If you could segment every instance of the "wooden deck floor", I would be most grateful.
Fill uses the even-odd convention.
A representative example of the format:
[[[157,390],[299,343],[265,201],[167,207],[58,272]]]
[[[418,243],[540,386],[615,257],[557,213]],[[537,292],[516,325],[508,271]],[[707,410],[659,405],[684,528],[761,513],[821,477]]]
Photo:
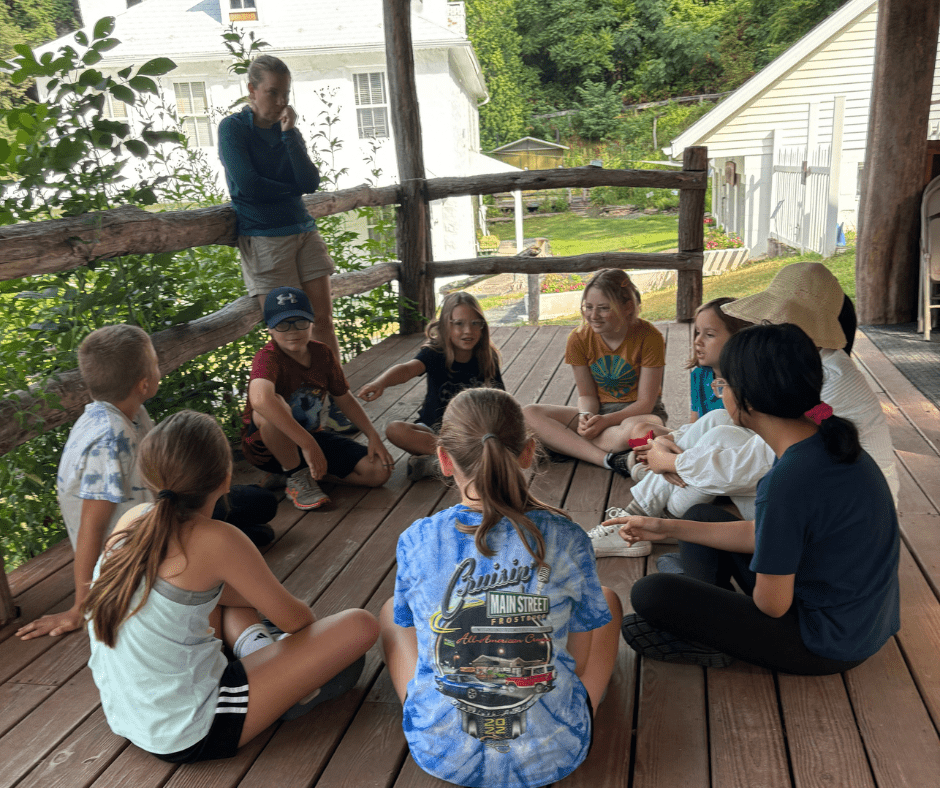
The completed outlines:
[[[881,397],[890,424],[900,468],[903,541],[901,559],[902,631],[873,658],[846,674],[823,678],[791,677],[739,664],[723,670],[641,661],[622,643],[613,682],[597,713],[595,746],[587,762],[562,784],[598,788],[876,788],[940,787],[940,415],[861,333],[855,355]],[[299,720],[274,726],[230,760],[182,767],[164,764],[109,732],[87,667],[88,645],[85,633],[23,642],[12,637],[13,623],[0,630],[0,787],[256,788],[367,786],[404,788],[445,785],[421,772],[409,757],[401,730],[401,710],[375,647],[357,689]],[[386,487],[370,491],[336,487],[331,510],[303,514],[284,503],[274,524],[278,540],[264,552],[273,572],[320,616],[357,605],[376,613],[393,591],[395,546],[399,534],[414,520],[454,503],[455,495],[435,479],[409,484],[401,461]],[[570,371],[562,362],[567,327],[496,329],[506,386],[522,402],[567,402],[574,392]],[[573,519],[590,529],[608,505],[624,505],[630,498],[630,482],[586,463],[552,464],[536,483],[541,498],[565,507]],[[65,542],[11,574],[13,592],[26,620],[71,605],[71,550]],[[682,367],[689,350],[689,326],[663,323],[667,341],[667,407],[677,425],[688,413],[687,377]],[[394,363],[412,358],[420,337],[393,337],[355,359],[345,368],[354,389]],[[412,416],[423,395],[423,381],[391,390],[366,409],[377,424]],[[598,561],[602,581],[616,590],[628,608],[631,583],[655,566],[652,559],[605,558]]]

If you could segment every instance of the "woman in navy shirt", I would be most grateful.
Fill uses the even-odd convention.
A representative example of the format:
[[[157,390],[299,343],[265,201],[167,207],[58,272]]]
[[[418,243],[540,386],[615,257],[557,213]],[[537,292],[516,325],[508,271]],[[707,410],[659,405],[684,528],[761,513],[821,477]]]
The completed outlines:
[[[791,324],[753,326],[731,337],[721,353],[720,365],[724,378],[713,382],[734,422],[757,432],[773,449],[777,460],[758,486],[755,522],[739,522],[718,508],[703,504],[685,515],[702,521],[631,517],[610,521],[623,523],[620,534],[628,542],[675,537],[698,546],[683,575],[656,574],[635,583],[630,597],[636,612],[623,618],[624,639],[640,654],[656,659],[722,667],[734,658],[796,674],[823,675],[848,670],[875,653],[900,628],[898,579],[899,531],[892,496],[881,470],[859,444],[856,428],[819,399],[823,376],[819,353],[805,332]],[[729,584],[732,576],[745,594],[736,593]]]

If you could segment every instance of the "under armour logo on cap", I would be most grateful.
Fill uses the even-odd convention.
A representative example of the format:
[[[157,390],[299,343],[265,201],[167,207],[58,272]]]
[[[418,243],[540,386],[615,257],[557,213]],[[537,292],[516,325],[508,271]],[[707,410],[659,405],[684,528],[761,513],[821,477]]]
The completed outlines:
[[[264,318],[266,325],[270,328],[283,321],[292,318],[305,318],[311,322],[315,321],[314,313],[308,297],[301,289],[285,286],[274,289],[266,295],[264,306]]]

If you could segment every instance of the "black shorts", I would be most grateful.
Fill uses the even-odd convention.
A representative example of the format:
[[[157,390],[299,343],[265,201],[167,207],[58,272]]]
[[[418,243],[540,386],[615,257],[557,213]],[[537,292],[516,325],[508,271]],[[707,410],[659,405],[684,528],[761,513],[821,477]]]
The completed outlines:
[[[327,460],[327,473],[341,479],[349,475],[355,468],[359,461],[368,455],[367,447],[348,437],[324,430],[311,433]],[[247,460],[260,469],[267,472],[277,474],[284,473],[281,465],[261,440],[257,427],[252,422],[242,444],[250,444],[250,450],[245,450],[244,455]]]
[[[155,754],[158,759],[173,763],[188,763],[233,757],[237,752],[248,706],[248,682],[246,673],[240,661],[236,660],[228,664],[220,679],[220,690],[213,722],[206,736],[199,742],[183,750],[168,754]]]

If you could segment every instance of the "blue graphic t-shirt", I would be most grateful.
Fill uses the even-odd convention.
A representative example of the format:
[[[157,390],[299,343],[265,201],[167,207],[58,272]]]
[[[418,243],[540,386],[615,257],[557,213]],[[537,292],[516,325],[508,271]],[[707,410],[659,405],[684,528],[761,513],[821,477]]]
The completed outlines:
[[[694,367],[690,374],[690,388],[691,410],[701,417],[710,411],[725,408],[722,399],[714,394],[711,384],[714,379],[714,372],[713,367]]]
[[[526,788],[554,783],[572,772],[586,757],[592,733],[586,690],[574,672],[575,663],[566,649],[568,633],[595,630],[612,620],[600,586],[590,539],[576,523],[545,511],[527,512],[544,536],[548,568],[541,571],[507,518],[492,528],[487,541],[496,554],[490,559],[477,552],[473,535],[459,531],[456,524],[479,525],[483,516],[461,504],[414,523],[399,539],[394,604],[395,623],[417,629],[418,661],[415,676],[409,683],[402,724],[414,760],[425,771],[441,779],[472,788]]]
[[[661,333],[649,322],[638,318],[618,348],[612,349],[586,324],[570,332],[566,345],[565,362],[572,366],[587,366],[597,386],[599,403],[630,403],[637,399],[640,374],[643,367],[660,368],[665,366],[665,342]]]

